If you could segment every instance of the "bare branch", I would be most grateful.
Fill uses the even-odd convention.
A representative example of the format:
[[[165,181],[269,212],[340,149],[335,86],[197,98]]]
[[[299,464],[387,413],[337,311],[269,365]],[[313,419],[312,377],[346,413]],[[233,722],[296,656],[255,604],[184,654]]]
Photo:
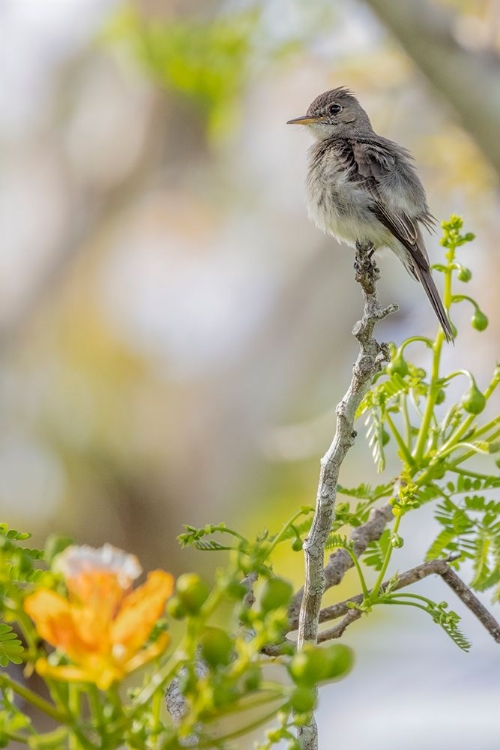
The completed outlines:
[[[459,556],[454,554],[443,560],[434,560],[415,567],[398,576],[396,581],[390,580],[383,583],[381,589],[385,592],[389,586],[393,592],[413,584],[430,575],[437,574],[445,581],[459,598],[477,618],[497,643],[500,643],[500,625],[469,588],[448,564]],[[359,594],[344,601],[322,609],[319,618],[320,622],[329,621],[341,617],[345,618],[337,625],[318,634],[318,644],[341,637],[349,625],[361,617],[362,610],[351,609],[349,605],[360,605],[363,601],[363,594]]]
[[[340,638],[344,633],[348,626],[357,620],[360,619],[363,613],[362,610],[352,609],[349,610],[340,623],[333,627],[319,633],[318,638],[318,643],[322,643],[334,639]]]
[[[316,502],[316,510],[311,529],[304,545],[306,574],[302,603],[299,618],[299,648],[306,642],[316,642],[319,613],[326,580],[325,571],[323,566],[325,545],[332,526],[340,467],[349,449],[354,443],[356,436],[354,425],[355,414],[374,377],[388,357],[387,349],[374,340],[372,333],[376,323],[398,308],[393,305],[386,308],[381,307],[376,296],[376,283],[379,273],[371,258],[372,247],[358,248],[356,258],[356,279],[362,287],[364,300],[363,318],[354,326],[353,333],[360,345],[360,351],[354,366],[350,385],[345,395],[337,407],[337,423],[335,436],[328,450],[322,459]]]
[[[386,591],[390,584],[393,591],[399,590],[415,583],[430,575],[436,574],[443,575],[448,568],[447,562],[456,558],[451,556],[444,560],[433,560],[413,568],[399,575],[396,581],[392,580],[385,581],[381,586],[381,590]],[[348,599],[325,608],[320,611],[319,621],[320,623],[336,619],[345,615],[349,612],[350,604],[360,605],[363,600],[363,594],[359,594]]]
[[[497,643],[500,643],[500,625],[482,604],[470,589],[448,565],[446,569],[440,574],[443,579],[461,600],[471,611],[492,636]]]
[[[353,333],[360,345],[360,352],[354,365],[350,386],[336,409],[337,417],[336,432],[332,443],[321,461],[320,475],[316,501],[316,510],[311,529],[304,543],[305,565],[305,583],[299,617],[298,640],[298,650],[307,642],[317,643],[319,616],[326,580],[324,565],[325,546],[332,526],[340,468],[349,449],[354,443],[356,436],[354,425],[355,414],[374,377],[388,358],[387,348],[374,340],[373,331],[376,323],[398,308],[394,305],[384,308],[379,304],[376,294],[376,282],[379,276],[378,269],[372,260],[373,246],[357,247],[355,266],[356,279],[363,289],[364,309],[362,319],[354,326]],[[298,729],[302,750],[316,750],[318,746],[317,726],[313,717],[310,723]]]
[[[441,560],[433,560],[412,568],[398,576],[396,580],[392,579],[385,581],[380,588],[383,593],[390,587],[391,591],[396,591],[418,582],[428,576],[435,574],[441,576],[459,598],[473,613],[498,644],[500,641],[500,625],[487,609],[482,604],[466,584],[459,577],[448,564],[461,556],[457,552]],[[349,605],[361,605],[364,597],[362,593],[343,601],[322,609],[319,614],[319,622],[321,623],[344,617],[341,623],[318,634],[317,642],[321,643],[341,637],[349,625],[359,619],[363,613],[360,609],[352,609]],[[276,657],[282,654],[283,645],[293,645],[293,641],[286,639],[283,644],[267,646],[261,650],[263,654]]]

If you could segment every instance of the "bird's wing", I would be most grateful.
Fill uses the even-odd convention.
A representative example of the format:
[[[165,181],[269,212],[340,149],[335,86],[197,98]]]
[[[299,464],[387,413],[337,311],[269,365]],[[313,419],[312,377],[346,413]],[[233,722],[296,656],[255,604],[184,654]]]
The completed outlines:
[[[432,224],[433,217],[428,210],[423,189],[410,161],[410,154],[396,144],[377,136],[366,140],[354,139],[344,144],[342,160],[351,180],[361,183],[372,196],[373,202],[369,207],[375,216],[405,248],[406,252],[399,256],[410,273],[421,282],[442,327],[447,341],[453,341],[453,332],[438,291],[431,275],[428,256],[420,230],[420,223],[427,227]],[[422,209],[417,217],[413,218],[393,200],[386,200],[395,192],[400,195],[404,191],[415,200],[419,200]]]
[[[409,153],[398,145],[381,138],[370,140],[351,140],[350,145],[352,150],[351,171],[351,179],[362,182],[364,186],[373,195],[373,204],[370,209],[378,219],[409,252],[411,258],[422,268],[429,268],[429,262],[418,224],[420,222],[427,227],[432,224],[433,218],[426,208],[416,219],[412,218],[403,210],[389,205],[382,195],[382,187],[392,180],[394,191],[404,187],[396,171],[399,161],[409,179],[419,181],[409,161],[410,157]],[[416,275],[410,262],[408,270]]]

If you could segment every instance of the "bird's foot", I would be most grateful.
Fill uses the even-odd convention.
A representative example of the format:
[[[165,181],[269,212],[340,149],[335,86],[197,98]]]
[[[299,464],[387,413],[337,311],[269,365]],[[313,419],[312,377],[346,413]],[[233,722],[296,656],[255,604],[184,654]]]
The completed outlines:
[[[380,272],[373,257],[376,249],[372,243],[362,244],[357,241],[354,268],[356,281],[360,282],[367,281],[373,285],[380,277]]]

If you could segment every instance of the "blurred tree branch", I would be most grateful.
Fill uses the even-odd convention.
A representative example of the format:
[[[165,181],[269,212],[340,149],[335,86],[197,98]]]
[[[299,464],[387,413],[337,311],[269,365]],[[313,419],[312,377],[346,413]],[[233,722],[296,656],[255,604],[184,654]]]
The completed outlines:
[[[500,177],[500,140],[498,136],[500,129],[500,56],[492,49],[474,51],[468,50],[458,42],[453,32],[458,16],[442,6],[422,0],[366,0],[367,3],[394,35],[407,53],[436,89],[458,114],[464,126],[479,146]]]

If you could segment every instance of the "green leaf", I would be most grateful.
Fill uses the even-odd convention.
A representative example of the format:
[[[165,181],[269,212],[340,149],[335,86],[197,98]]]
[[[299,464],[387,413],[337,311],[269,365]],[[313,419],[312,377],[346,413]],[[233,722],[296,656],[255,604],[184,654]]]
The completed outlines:
[[[369,543],[367,547],[363,558],[366,565],[372,567],[377,571],[381,571],[389,547],[391,544],[391,533],[389,529],[385,529],[380,538],[380,539]]]
[[[331,534],[328,538],[325,545],[325,549],[341,548],[346,548],[351,546],[351,543],[348,541],[346,536],[335,534]]]
[[[456,551],[459,545],[455,540],[457,535],[453,529],[445,529],[439,533],[429,548],[424,559],[427,561],[442,558],[446,552]]]
[[[386,463],[384,447],[384,432],[383,421],[377,411],[373,410],[368,415],[365,423],[367,426],[367,437],[368,443],[372,450],[372,456],[378,472],[380,473],[385,469]]]
[[[393,492],[394,483],[392,482],[378,485],[374,487],[369,484],[361,484],[354,488],[347,488],[339,484],[337,486],[337,492],[343,495],[356,498],[374,501],[381,498],[390,496]]]
[[[24,651],[23,645],[11,627],[4,623],[0,623],[0,666],[7,667],[10,662],[16,664],[21,664],[23,660],[21,657]]]

